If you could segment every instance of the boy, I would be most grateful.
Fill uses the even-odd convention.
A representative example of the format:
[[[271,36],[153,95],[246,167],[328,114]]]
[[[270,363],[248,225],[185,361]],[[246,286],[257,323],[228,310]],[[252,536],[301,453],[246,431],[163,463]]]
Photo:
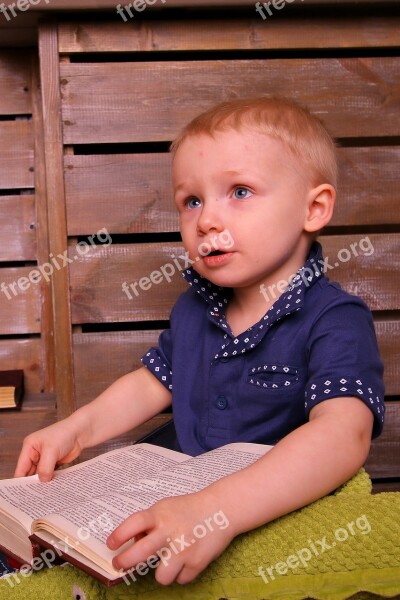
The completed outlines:
[[[44,482],[51,478],[55,465],[72,461],[84,449],[135,427],[173,403],[175,425],[181,450],[193,455],[236,440],[274,444],[274,449],[250,466],[213,484],[198,493],[163,500],[147,510],[132,515],[109,536],[108,545],[114,550],[136,535],[138,541],[116,557],[114,567],[128,569],[151,556],[171,538],[189,539],[194,527],[219,510],[225,514],[230,526],[186,547],[167,564],[158,565],[155,576],[160,583],[188,583],[225,549],[233,538],[322,497],[350,478],[366,460],[372,435],[379,435],[384,418],[382,372],[371,315],[362,301],[329,282],[322,272],[323,258],[316,237],[331,219],[335,199],[336,165],[334,144],[322,125],[304,109],[285,99],[260,98],[222,103],[191,122],[173,144],[173,183],[184,245],[196,270],[190,269],[184,274],[193,287],[179,298],[171,314],[171,328],[160,336],[159,345],[143,357],[144,367],[119,379],[97,398],[62,422],[26,437],[16,471],[16,477],[37,473]],[[217,239],[220,248],[205,255],[199,248],[214,248]]]

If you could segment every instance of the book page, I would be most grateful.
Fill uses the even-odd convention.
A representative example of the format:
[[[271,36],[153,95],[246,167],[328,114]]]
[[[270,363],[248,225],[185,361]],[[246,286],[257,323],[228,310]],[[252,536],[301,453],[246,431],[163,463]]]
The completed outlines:
[[[58,512],[71,506],[113,491],[122,486],[126,482],[153,475],[187,459],[187,455],[148,444],[138,444],[111,451],[72,467],[56,471],[53,479],[47,483],[40,482],[37,475],[30,477],[4,480],[0,482],[0,509],[9,514],[10,512],[25,524],[48,513]]]
[[[111,571],[111,560],[114,555],[105,545],[107,537],[116,526],[133,513],[148,508],[162,498],[196,492],[217,480],[250,465],[273,447],[257,444],[237,443],[227,445],[199,456],[187,459],[160,474],[133,482],[119,488],[118,493],[103,495],[69,508],[56,515],[49,515],[33,524],[32,530],[39,535],[42,528],[61,538],[64,531],[64,543],[67,538],[69,543],[92,560],[95,553],[107,560]]]

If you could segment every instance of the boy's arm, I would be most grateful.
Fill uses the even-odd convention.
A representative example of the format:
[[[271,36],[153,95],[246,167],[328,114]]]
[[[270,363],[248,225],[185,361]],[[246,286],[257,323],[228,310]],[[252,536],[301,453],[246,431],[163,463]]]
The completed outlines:
[[[160,412],[171,403],[171,392],[166,389],[147,368],[143,367],[120,378],[94,400],[76,411],[66,419],[31,434],[25,438],[15,473],[16,477],[38,473],[41,480],[46,481],[51,479],[56,465],[70,462],[78,456],[84,448],[91,447],[136,427]]]
[[[168,584],[175,580],[181,583],[187,583],[193,579],[215,558],[221,553],[236,535],[255,528],[303,506],[327,494],[350,478],[364,464],[369,451],[373,421],[373,415],[366,405],[356,397],[345,397],[326,400],[314,407],[310,413],[310,421],[292,432],[283,439],[268,453],[250,466],[218,481],[198,493],[164,500],[147,510],[131,516],[112,533],[109,539],[109,546],[114,549],[130,538],[141,533],[148,534],[115,559],[116,568],[129,568],[146,559],[162,547],[170,547],[166,540],[192,540],[194,529],[221,510],[230,525],[222,530],[215,527],[202,539],[196,539],[196,543],[181,547],[180,553],[171,552],[169,564],[160,563],[156,572],[156,579],[161,583]]]

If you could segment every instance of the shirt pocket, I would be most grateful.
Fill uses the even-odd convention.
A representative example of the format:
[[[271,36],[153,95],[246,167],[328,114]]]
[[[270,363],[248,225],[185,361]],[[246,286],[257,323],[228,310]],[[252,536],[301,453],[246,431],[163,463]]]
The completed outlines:
[[[248,371],[247,384],[270,389],[281,389],[295,385],[299,380],[299,372],[298,368],[289,365],[265,364],[250,368]]]

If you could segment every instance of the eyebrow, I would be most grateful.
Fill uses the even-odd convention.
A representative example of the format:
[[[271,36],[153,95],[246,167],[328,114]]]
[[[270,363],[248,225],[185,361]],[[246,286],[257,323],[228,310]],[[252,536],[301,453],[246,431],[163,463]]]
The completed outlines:
[[[229,170],[225,171],[223,171],[223,174],[232,175],[236,175],[240,176],[243,175],[243,171]]]
[[[244,172],[243,171],[231,170],[226,170],[221,173],[221,175],[226,175],[243,176]],[[174,191],[179,191],[180,189],[185,187],[187,185],[185,181],[174,188],[176,190]]]
[[[178,186],[174,187],[174,191],[176,192],[186,187],[186,182],[179,184]]]

